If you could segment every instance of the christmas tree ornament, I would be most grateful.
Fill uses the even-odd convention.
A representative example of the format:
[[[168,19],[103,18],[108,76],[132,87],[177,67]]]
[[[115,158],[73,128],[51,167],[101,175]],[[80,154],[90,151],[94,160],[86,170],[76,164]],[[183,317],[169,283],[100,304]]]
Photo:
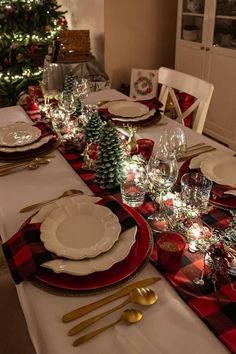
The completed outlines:
[[[111,189],[119,186],[121,180],[123,176],[124,154],[119,136],[117,131],[110,121],[103,125],[99,142],[98,158],[95,165],[95,172],[96,180],[99,184],[102,189]]]
[[[137,144],[136,137],[135,135],[137,131],[137,127],[135,127],[131,125],[127,124],[128,125],[123,126],[129,130],[129,137],[127,142],[126,145],[127,152],[131,155],[137,153]]]

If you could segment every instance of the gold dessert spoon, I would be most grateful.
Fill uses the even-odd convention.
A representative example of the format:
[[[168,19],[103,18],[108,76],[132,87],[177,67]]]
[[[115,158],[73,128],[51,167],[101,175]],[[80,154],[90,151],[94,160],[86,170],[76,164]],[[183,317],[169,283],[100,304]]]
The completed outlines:
[[[64,192],[63,193],[63,194],[55,198],[45,201],[40,202],[26,207],[20,210],[20,213],[23,213],[32,210],[32,209],[40,207],[44,205],[52,202],[62,198],[65,197],[74,195],[78,194],[82,194],[84,193],[80,190],[76,189],[71,189]]]
[[[158,297],[156,293],[152,290],[148,288],[134,288],[130,293],[129,297],[123,302],[119,305],[111,309],[99,314],[89,318],[89,319],[83,321],[69,330],[68,335],[72,336],[80,332],[92,324],[96,322],[106,316],[130,303],[132,303],[147,306],[154,304],[158,299]]]
[[[123,311],[119,319],[116,321],[108,325],[91,332],[85,335],[80,337],[73,342],[73,346],[77,346],[91,339],[102,332],[111,327],[114,326],[120,322],[123,321],[129,324],[133,324],[140,321],[141,320],[143,316],[141,312],[137,310],[133,309],[128,309],[124,311]]]

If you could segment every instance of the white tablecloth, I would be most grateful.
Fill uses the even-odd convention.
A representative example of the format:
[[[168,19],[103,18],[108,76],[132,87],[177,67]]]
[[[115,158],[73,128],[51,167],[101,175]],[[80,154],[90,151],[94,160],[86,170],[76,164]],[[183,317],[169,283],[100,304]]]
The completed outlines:
[[[146,353],[153,354],[200,354],[224,354],[229,353],[226,348],[182,300],[164,278],[151,287],[159,294],[159,301],[150,308],[142,308],[144,315],[143,320],[137,324],[127,327],[124,323],[119,324],[78,348],[72,347],[73,338],[67,336],[66,331],[79,321],[63,324],[61,320],[62,315],[75,308],[101,298],[104,294],[95,295],[86,297],[70,297],[51,293],[37,287],[28,280],[17,286],[17,291],[26,320],[31,338],[36,350],[37,354],[70,354],[77,353],[86,354],[90,353],[105,354],[142,354]],[[3,241],[10,238],[31,213],[20,214],[19,210],[25,206],[39,201],[58,196],[67,189],[78,188],[90,193],[80,178],[59,153],[55,152],[56,157],[48,164],[35,171],[23,171],[1,178],[0,189],[0,218],[1,222],[0,231]],[[28,121],[29,119],[23,110],[18,106],[0,109],[0,124],[5,125],[17,121]],[[95,103],[101,100],[112,98],[116,99],[125,97],[113,89],[92,94],[89,101]],[[227,149],[215,142],[190,130],[186,129],[189,144],[203,141],[221,149]],[[166,126],[157,125],[138,130],[139,135],[145,137],[149,136],[156,141],[161,132]],[[136,278],[139,279],[158,275],[158,271],[149,263]],[[91,329],[97,328],[118,318],[120,312],[113,314],[94,325]],[[164,117],[161,121],[170,124],[178,124]],[[108,309],[114,304],[105,306],[102,310]],[[121,299],[115,303],[121,303]]]

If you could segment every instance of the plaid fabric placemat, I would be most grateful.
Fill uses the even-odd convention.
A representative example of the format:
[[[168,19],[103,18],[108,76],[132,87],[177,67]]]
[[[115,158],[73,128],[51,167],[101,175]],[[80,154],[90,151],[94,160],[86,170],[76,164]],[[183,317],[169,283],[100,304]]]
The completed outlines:
[[[40,223],[33,224],[27,224],[14,235],[6,242],[2,246],[10,271],[15,282],[17,284],[31,276],[38,268],[44,262],[58,258],[56,255],[46,250],[40,239]],[[121,232],[128,229],[138,224],[136,221],[131,215],[119,202],[112,198],[104,198],[96,203],[108,207],[118,218],[121,225]]]
[[[201,271],[203,267],[203,256],[199,253],[190,253],[186,248],[181,269],[175,274],[162,273],[165,277],[173,286],[181,297],[204,322],[212,332],[216,335],[218,339],[222,341],[232,353],[236,354],[236,279],[232,276],[229,282],[222,280],[217,286],[216,292],[210,282],[206,280],[204,286],[200,286],[193,283],[194,279],[200,276]],[[84,170],[82,167],[83,162],[80,153],[75,151],[67,151],[60,147],[59,149],[65,158],[88,186],[96,195],[104,197],[104,196],[111,195],[118,200],[121,200],[120,189],[108,190],[102,190],[95,181],[94,171]],[[209,226],[226,227],[229,223],[231,216],[228,211],[211,207],[207,215],[204,216],[204,220]],[[146,218],[155,211],[154,203],[146,196],[145,203],[136,209]],[[152,264],[158,268],[156,247],[154,247],[151,258]]]

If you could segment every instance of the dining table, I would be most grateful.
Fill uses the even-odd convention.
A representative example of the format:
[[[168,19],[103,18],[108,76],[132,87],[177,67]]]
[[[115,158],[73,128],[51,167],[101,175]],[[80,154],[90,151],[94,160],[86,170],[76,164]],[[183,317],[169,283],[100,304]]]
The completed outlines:
[[[29,334],[37,354],[71,354],[75,353],[86,354],[90,353],[105,354],[142,354],[146,353],[153,354],[226,354],[231,352],[207,326],[204,322],[180,296],[172,285],[151,262],[146,262],[144,266],[124,281],[107,288],[85,294],[78,291],[70,292],[45,285],[31,279],[25,280],[16,286],[17,292],[22,310],[26,321]],[[52,152],[54,156],[49,164],[41,166],[37,171],[25,169],[19,172],[0,177],[0,232],[3,242],[9,240],[35,211],[20,213],[19,210],[31,204],[57,197],[67,190],[72,189],[79,189],[87,195],[94,195],[89,187],[64,157],[58,149]],[[158,294],[158,301],[152,306],[139,308],[143,313],[143,320],[133,325],[128,325],[122,322],[105,331],[95,338],[77,347],[72,346],[73,338],[67,335],[68,330],[80,320],[66,323],[61,320],[63,315],[79,307],[100,299],[137,280],[158,276],[162,279],[149,287]],[[136,135],[141,138],[149,138],[155,141],[155,149],[160,136],[167,127],[179,127],[179,123],[163,115],[159,122],[138,128]],[[31,122],[30,116],[36,116],[38,113],[27,112],[20,106],[0,108],[0,126],[21,121],[26,122]],[[101,101],[124,100],[133,100],[113,88],[92,93],[85,99],[85,104],[96,104]],[[188,145],[204,143],[223,151],[230,151],[226,146],[204,135],[199,134],[189,128],[184,127]],[[92,330],[107,325],[118,319],[122,309],[104,318],[98,323],[93,325]],[[121,303],[121,298],[89,314],[85,315],[82,319],[88,318]]]

